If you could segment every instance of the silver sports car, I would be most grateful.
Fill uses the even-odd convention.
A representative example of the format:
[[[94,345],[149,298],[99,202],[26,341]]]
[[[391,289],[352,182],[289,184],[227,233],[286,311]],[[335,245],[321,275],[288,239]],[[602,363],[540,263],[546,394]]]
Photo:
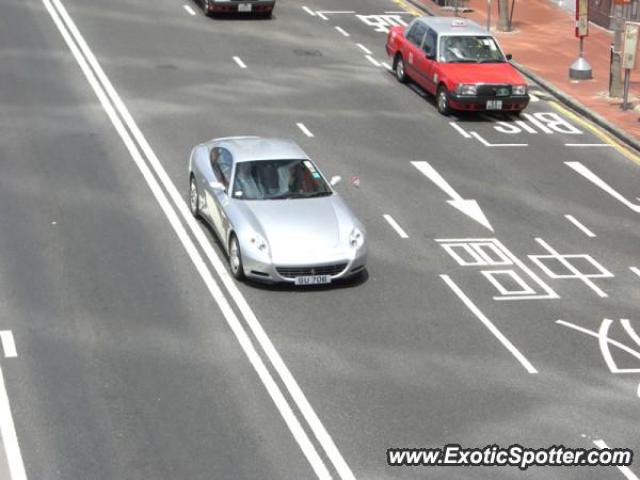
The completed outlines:
[[[300,147],[291,140],[245,136],[220,138],[196,146],[191,153],[189,164],[190,185],[189,200],[191,212],[197,217],[202,217],[212,226],[226,251],[232,273],[237,280],[245,277],[266,282],[289,282],[297,285],[324,284],[361,273],[365,269],[367,245],[365,228],[332,188],[341,178],[335,177],[328,181]]]

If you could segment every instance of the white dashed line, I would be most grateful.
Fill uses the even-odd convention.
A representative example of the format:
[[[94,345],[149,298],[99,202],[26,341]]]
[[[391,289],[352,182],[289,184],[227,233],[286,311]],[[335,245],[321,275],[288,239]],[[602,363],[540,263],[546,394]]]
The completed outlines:
[[[302,6],[302,9],[306,11],[309,15],[314,16],[316,16],[315,12],[308,7],[306,6]]]
[[[466,139],[472,138],[472,136],[455,122],[449,122],[451,126],[455,129],[465,138],[468,138]]]
[[[371,55],[372,53],[369,49],[360,43],[355,44],[364,52],[368,55]]]
[[[308,137],[313,138],[314,136],[314,134],[302,123],[297,123],[298,128]]]
[[[374,66],[379,67],[382,65],[370,55],[366,55],[366,57]]]
[[[587,236],[592,238],[597,236],[595,234],[570,214],[566,214],[565,217],[568,220],[587,235]]]
[[[630,269],[630,270],[639,277],[640,277],[640,268],[633,266],[632,266],[628,268]]]
[[[246,69],[247,67],[246,65],[239,57],[235,56],[234,55],[233,59],[237,65],[241,68]]]
[[[5,358],[14,358],[18,356],[12,332],[9,330],[0,331],[0,342],[1,342]]]
[[[344,36],[346,37],[350,37],[350,34],[347,32],[342,28],[338,26],[335,26],[335,29],[339,32]]]
[[[196,15],[196,12],[188,5],[183,5],[184,10],[191,15],[194,16]]]
[[[381,65],[384,66],[387,70],[391,71],[393,70],[391,66],[391,65],[386,62],[381,62]]]
[[[454,282],[448,275],[439,275],[450,288],[462,301],[467,307],[488,329],[523,366],[531,374],[537,374],[538,372],[529,361],[500,331],[478,308]]]
[[[617,467],[628,480],[640,480],[627,466],[619,466]],[[608,445],[601,439],[597,439],[592,441],[598,448],[603,449],[609,449]]]
[[[385,214],[383,216],[384,218],[389,224],[398,234],[401,238],[405,239],[410,237],[406,234],[406,233],[399,225],[391,215]]]

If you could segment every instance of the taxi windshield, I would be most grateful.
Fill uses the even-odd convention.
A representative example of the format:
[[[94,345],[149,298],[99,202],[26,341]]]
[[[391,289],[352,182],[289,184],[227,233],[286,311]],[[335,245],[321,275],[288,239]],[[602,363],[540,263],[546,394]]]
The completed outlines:
[[[449,63],[502,63],[506,61],[492,36],[451,35],[443,37],[440,50],[442,53],[442,61]]]
[[[331,190],[319,172],[310,160],[299,160],[270,160],[248,161],[237,163],[235,178],[233,189],[233,198],[245,200],[269,200],[303,198],[307,198],[332,195]]]

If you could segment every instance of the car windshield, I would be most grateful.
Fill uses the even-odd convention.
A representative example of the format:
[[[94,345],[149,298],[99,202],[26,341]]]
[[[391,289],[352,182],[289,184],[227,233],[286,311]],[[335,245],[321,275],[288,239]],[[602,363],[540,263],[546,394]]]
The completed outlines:
[[[501,63],[506,61],[492,36],[473,36],[461,35],[459,36],[444,36],[442,42],[441,49],[443,61],[449,63]]]
[[[261,160],[241,162],[237,164],[232,193],[233,198],[248,200],[265,200],[307,198],[331,195],[331,190],[319,172],[310,160]]]

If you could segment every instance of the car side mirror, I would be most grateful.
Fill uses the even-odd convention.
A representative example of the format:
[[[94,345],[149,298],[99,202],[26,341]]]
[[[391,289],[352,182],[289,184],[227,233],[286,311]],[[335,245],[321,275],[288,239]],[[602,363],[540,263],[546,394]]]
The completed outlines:
[[[513,57],[511,53],[507,53],[509,54],[506,54],[506,59],[510,61],[510,59],[511,61]]]
[[[330,180],[330,184],[331,186],[335,186],[343,179],[339,176],[333,176]]]
[[[209,183],[210,188],[215,192],[224,192],[226,191],[226,187],[220,182],[216,180],[214,180]]]

